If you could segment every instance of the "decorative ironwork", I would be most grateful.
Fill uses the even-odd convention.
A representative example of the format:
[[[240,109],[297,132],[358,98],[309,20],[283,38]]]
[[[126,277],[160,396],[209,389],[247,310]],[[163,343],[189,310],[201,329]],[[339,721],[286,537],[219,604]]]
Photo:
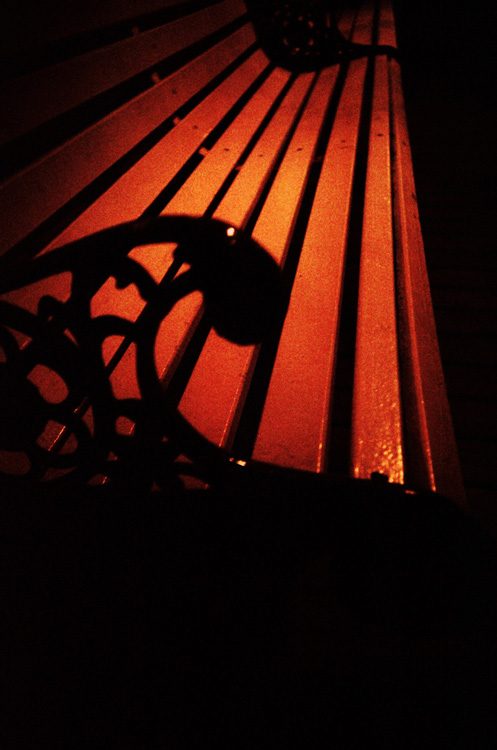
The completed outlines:
[[[260,43],[269,58],[278,65],[293,71],[315,70],[348,59],[374,54],[387,54],[394,57],[398,55],[397,49],[388,45],[369,45],[354,43],[346,39],[341,32],[338,25],[339,14],[344,4],[330,0],[244,0]]]
[[[0,300],[0,345],[3,355],[0,364],[0,399],[2,418],[0,433],[1,479],[21,487],[36,482],[89,483],[99,475],[123,488],[150,488],[153,483],[172,491],[180,486],[174,459],[181,453],[205,468],[204,478],[230,468],[229,456],[201,436],[167,401],[155,367],[154,346],[161,322],[181,298],[197,289],[203,293],[205,312],[216,331],[227,339],[242,344],[260,342],[280,313],[281,300],[279,270],[272,257],[247,235],[221,222],[182,216],[168,216],[118,225],[54,250],[21,267],[4,269],[0,285],[2,295],[63,272],[71,272],[70,296],[64,303],[47,293],[39,299],[37,313],[27,311],[7,298]],[[103,360],[102,345],[105,339],[116,334],[135,344],[137,354],[136,373],[141,399],[116,399],[109,380],[110,369]],[[146,304],[136,323],[113,314],[91,317],[91,298],[110,276],[114,278],[119,289],[134,283]],[[129,253],[135,246],[167,242],[178,243],[174,255],[174,269],[159,284]],[[29,377],[37,365],[47,369],[64,384],[64,396],[55,404],[47,400]],[[40,446],[40,438],[50,420],[62,428],[50,449]],[[123,417],[135,426],[130,434],[119,434],[115,425]],[[183,263],[189,264],[188,270],[178,273]],[[91,422],[84,417],[91,410]]]
[[[197,289],[203,293],[205,313],[219,334],[237,343],[259,342],[282,317],[284,310],[279,268],[271,257],[247,235],[221,222],[181,216],[169,216],[118,225],[51,251],[23,266],[4,268],[0,278],[0,408],[0,484],[6,498],[56,497],[64,501],[87,499],[90,485],[104,481],[118,501],[143,499],[156,484],[165,498],[181,497],[187,515],[191,496],[184,491],[182,477],[190,473],[208,483],[215,491],[205,494],[228,539],[243,527],[244,543],[259,545],[261,530],[277,528],[286,556],[289,579],[321,554],[327,554],[336,595],[365,621],[409,632],[436,631],[474,621],[487,611],[488,596],[472,595],[496,570],[485,541],[456,505],[432,493],[414,493],[379,476],[366,480],[331,477],[253,462],[238,462],[201,435],[167,400],[155,364],[154,349],[161,323],[179,300]],[[114,334],[135,345],[139,398],[116,399],[110,380],[112,361],[106,366],[102,342]],[[91,315],[91,299],[110,276],[119,288],[135,285],[146,306],[134,323],[115,314]],[[159,283],[128,253],[138,245],[177,242],[173,264]],[[35,312],[16,303],[14,291],[69,271],[71,280],[70,293],[64,302],[48,293],[40,297]],[[46,369],[61,385],[59,397],[52,403],[29,377],[37,366]],[[436,595],[442,585],[455,591],[463,576],[469,585],[456,595],[437,604]],[[61,428],[52,446],[45,448],[40,439],[50,421]],[[135,426],[125,434],[116,428],[120,418]],[[368,565],[359,565],[355,556],[358,548]]]

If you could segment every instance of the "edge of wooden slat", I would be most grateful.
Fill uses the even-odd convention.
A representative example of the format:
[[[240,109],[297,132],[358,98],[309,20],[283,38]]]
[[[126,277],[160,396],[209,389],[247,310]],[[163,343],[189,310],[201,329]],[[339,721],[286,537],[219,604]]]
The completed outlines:
[[[397,344],[397,326],[395,302],[394,249],[392,227],[392,209],[390,155],[390,118],[388,68],[386,56],[379,56],[375,60],[373,99],[371,116],[361,249],[358,312],[353,392],[351,468],[353,477],[369,479],[373,473],[386,474],[390,482],[403,483],[405,475],[400,386]]]
[[[425,258],[417,204],[411,154],[403,96],[400,67],[396,61],[389,61],[393,123],[393,134],[395,154],[394,169],[395,200],[394,223],[398,262],[400,316],[403,327],[403,345],[404,366],[410,381],[408,385],[416,397],[407,398],[408,406],[407,417],[415,424],[417,452],[411,471],[415,482],[446,496],[464,507],[466,501],[457,449],[444,380]]]

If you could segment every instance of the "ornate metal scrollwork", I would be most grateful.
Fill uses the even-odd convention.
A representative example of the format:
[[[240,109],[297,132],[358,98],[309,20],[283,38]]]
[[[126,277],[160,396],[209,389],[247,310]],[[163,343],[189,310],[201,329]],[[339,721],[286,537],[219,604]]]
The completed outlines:
[[[316,70],[348,59],[374,54],[388,54],[395,57],[399,54],[396,48],[386,45],[370,45],[354,43],[345,38],[339,28],[338,21],[340,12],[346,4],[330,0],[244,0],[261,46],[271,60],[278,65],[289,70],[296,71]]]
[[[432,493],[405,494],[403,487],[385,482],[331,477],[250,462],[245,468],[204,437],[168,401],[156,369],[154,350],[160,326],[177,302],[196,289],[203,293],[205,312],[218,333],[237,343],[259,342],[285,312],[279,269],[269,255],[248,236],[222,223],[177,215],[119,225],[53,250],[23,266],[2,269],[0,280],[0,482],[3,500],[55,497],[66,508],[67,501],[93,498],[90,485],[105,479],[113,497],[141,501],[155,484],[162,490],[161,497],[187,499],[181,478],[190,472],[214,488],[209,507],[221,509],[228,538],[242,528],[257,545],[261,528],[275,529],[288,545],[287,562],[291,569],[326,552],[337,595],[368,621],[424,631],[428,601],[430,629],[465,620],[468,610],[477,618],[487,605],[477,600],[468,608],[469,597],[476,588],[471,582],[462,595],[436,608],[431,597],[446,582],[449,566],[453,580],[460,581],[462,564],[465,580],[482,582],[482,575],[494,570],[484,545],[457,507]],[[135,345],[138,398],[116,398],[110,380],[111,369],[103,355],[103,341],[116,334]],[[91,299],[110,276],[120,289],[134,284],[145,304],[135,323],[113,313],[92,316]],[[172,268],[159,283],[129,252],[137,245],[177,242]],[[44,368],[60,386],[57,399],[51,399],[30,377],[36,368]],[[35,308],[17,303],[14,292],[41,281],[44,291]],[[47,279],[68,273],[72,282],[63,302],[48,292]],[[50,423],[58,425],[59,433],[49,448],[40,440]],[[135,427],[126,433],[118,432],[117,421],[125,419]],[[399,570],[416,569],[407,586]],[[358,547],[369,564],[358,566],[356,554]],[[474,572],[469,576],[467,560],[473,561]],[[269,548],[276,549],[271,535]],[[411,598],[410,587],[419,593]],[[177,461],[183,455],[191,462]]]
[[[167,401],[155,367],[154,346],[161,322],[181,298],[197,289],[203,293],[205,312],[218,334],[241,345],[260,341],[278,316],[281,302],[279,269],[268,253],[247,236],[222,222],[182,216],[167,216],[118,225],[54,250],[21,267],[4,269],[0,285],[0,293],[7,296],[0,300],[0,398],[2,417],[0,432],[0,479],[18,487],[44,481],[61,484],[93,482],[99,474],[119,487],[148,488],[153,484],[172,490],[180,485],[174,460],[181,453],[205,468],[206,480],[214,472],[229,469],[229,457],[201,436]],[[141,399],[116,399],[102,353],[103,340],[114,335],[125,337],[136,345],[136,373]],[[91,317],[91,298],[109,277],[114,277],[118,289],[134,283],[146,305],[136,324],[114,314]],[[129,253],[135,246],[167,242],[178,243],[173,256],[177,272],[185,262],[190,267],[158,283]],[[66,271],[71,275],[70,295],[64,303],[48,293],[41,297],[34,313],[11,301],[7,293]],[[29,376],[40,365],[62,383],[63,396],[54,402],[47,400]],[[50,421],[61,427],[53,446],[43,448],[39,439]],[[118,434],[116,424],[121,417],[135,425],[130,435]],[[84,417],[91,410],[91,426]]]

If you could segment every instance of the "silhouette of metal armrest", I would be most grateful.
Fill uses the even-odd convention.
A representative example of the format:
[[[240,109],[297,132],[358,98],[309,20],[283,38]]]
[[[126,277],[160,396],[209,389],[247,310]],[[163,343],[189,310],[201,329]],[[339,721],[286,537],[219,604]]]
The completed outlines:
[[[167,216],[118,225],[45,254],[22,267],[6,268],[0,278],[0,345],[4,355],[0,365],[0,481],[6,497],[46,497],[47,491],[63,501],[87,499],[88,485],[105,476],[119,502],[125,497],[141,501],[155,483],[166,498],[183,497],[188,516],[190,497],[183,492],[181,476],[190,473],[212,486],[216,492],[205,494],[221,526],[233,534],[242,527],[256,545],[262,527],[279,529],[290,577],[319,555],[326,555],[333,592],[367,622],[408,632],[430,632],[470,625],[487,613],[495,562],[484,538],[456,505],[430,492],[413,493],[379,475],[368,480],[339,478],[249,461],[238,461],[202,436],[166,398],[156,367],[154,351],[160,325],[178,301],[196,289],[203,293],[206,313],[219,333],[237,343],[259,342],[285,313],[278,266],[266,252],[245,234],[221,222],[181,216]],[[114,335],[123,337],[136,345],[136,374],[140,398],[117,399],[110,383],[111,366],[102,357],[103,340]],[[120,288],[134,283],[146,304],[135,323],[115,315],[91,316],[91,298],[110,276]],[[64,303],[47,293],[39,299],[36,314],[18,305],[7,293],[68,271],[72,278],[69,298]],[[174,241],[175,275],[167,274],[158,284],[129,253],[135,246]],[[49,402],[28,376],[40,364],[63,380],[68,394],[56,403]],[[51,449],[44,448],[38,440],[51,420],[62,427]],[[135,425],[129,435],[119,434],[115,425],[123,417]],[[441,587],[456,593],[437,599]],[[192,462],[187,465],[177,460],[182,454]],[[91,408],[92,427],[84,420]],[[24,335],[24,346],[12,332]],[[177,274],[183,263],[190,268]],[[65,450],[72,440],[76,447]]]
[[[299,72],[319,69],[349,59],[379,54],[386,54],[397,59],[399,55],[397,48],[389,45],[370,45],[354,43],[346,39],[341,32],[338,25],[338,12],[343,4],[331,0],[244,0],[257,36],[263,50],[274,63],[288,70]]]
[[[0,344],[5,354],[0,365],[0,397],[3,417],[0,432],[0,450],[4,464],[11,458],[14,465],[3,470],[3,479],[17,484],[50,479],[88,481],[99,473],[116,481],[149,485],[155,482],[165,488],[179,484],[172,461],[180,452],[214,471],[229,464],[229,457],[199,434],[166,400],[155,366],[154,347],[160,324],[179,300],[197,289],[203,293],[205,313],[219,335],[240,344],[260,342],[283,311],[279,268],[267,252],[240,231],[221,222],[183,216],[167,216],[121,224],[59,248],[23,266],[4,269],[0,283],[1,295],[68,271],[72,277],[70,297],[64,303],[48,294],[39,299],[37,315],[6,299],[0,301]],[[102,341],[112,335],[124,336],[135,343],[137,355],[136,373],[141,399],[116,399],[109,381],[110,371],[102,356]],[[111,275],[119,288],[134,284],[147,304],[135,324],[114,314],[92,317],[90,305],[93,295]],[[176,271],[186,263],[190,268],[159,283],[128,254],[135,246],[166,242],[178,243],[174,253]],[[68,394],[58,403],[49,403],[28,377],[38,363],[63,379]],[[50,420],[64,427],[51,450],[43,449],[37,441]],[[132,435],[126,438],[116,433],[116,422],[122,416],[136,424]],[[61,451],[71,434],[78,445],[73,451]],[[82,417],[91,405],[93,426],[91,430]],[[28,338],[26,345],[20,346],[13,330]],[[127,458],[133,465],[121,477]],[[112,454],[123,461],[107,460]]]

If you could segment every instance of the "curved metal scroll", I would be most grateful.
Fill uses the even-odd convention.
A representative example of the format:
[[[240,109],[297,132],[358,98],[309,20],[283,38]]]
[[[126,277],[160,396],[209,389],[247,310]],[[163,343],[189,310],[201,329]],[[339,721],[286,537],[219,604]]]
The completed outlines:
[[[326,552],[338,595],[363,617],[402,628],[424,630],[427,610],[430,629],[465,620],[467,611],[479,618],[489,599],[468,604],[473,592],[495,569],[483,542],[457,507],[432,493],[407,493],[403,487],[378,480],[340,479],[250,462],[243,468],[225,452],[208,441],[168,402],[155,367],[154,349],[161,323],[179,300],[196,289],[203,293],[206,314],[220,335],[239,343],[259,342],[284,313],[279,269],[269,255],[249,237],[221,222],[178,216],[168,216],[116,226],[45,254],[24,267],[3,269],[0,279],[0,377],[0,490],[7,499],[50,497],[66,500],[88,498],[88,486],[105,479],[118,498],[141,499],[156,484],[168,499],[183,493],[182,476],[191,472],[217,490],[219,506],[225,510],[234,498],[253,539],[258,539],[263,518],[270,528],[277,528],[288,546],[289,570]],[[102,352],[104,339],[115,334],[135,345],[139,398],[116,399]],[[113,314],[91,317],[91,299],[110,276],[121,289],[133,283],[146,304],[135,323]],[[171,268],[159,284],[129,253],[135,246],[163,242],[177,243]],[[64,302],[45,292],[34,312],[16,303],[14,291],[68,271],[71,279],[70,294]],[[29,377],[37,365],[47,370],[62,383],[64,395],[52,403]],[[450,600],[430,598],[450,578],[461,581],[461,569],[468,586]],[[50,421],[60,426],[60,433],[50,450],[39,441]],[[126,435],[117,430],[118,420],[125,418],[135,426]],[[367,566],[357,564],[356,549],[360,549]],[[177,460],[182,454],[192,461],[186,465]],[[229,527],[231,514],[226,512],[225,529]],[[402,573],[414,568],[416,577]]]
[[[319,69],[342,61],[373,54],[387,54],[393,57],[398,57],[398,49],[389,45],[367,45],[350,42],[342,34],[338,25],[339,12],[345,4],[331,0],[244,0],[261,46],[270,59],[279,66],[296,72]]]
[[[180,453],[193,460],[205,478],[229,468],[229,456],[204,438],[167,402],[155,367],[154,348],[159,327],[176,302],[196,289],[203,293],[205,312],[218,334],[239,344],[260,342],[280,314],[281,301],[279,268],[267,252],[247,236],[222,222],[184,216],[167,216],[118,225],[64,246],[34,260],[24,267],[5,269],[0,280],[0,294],[7,294],[0,302],[0,405],[2,416],[0,431],[0,479],[22,486],[40,482],[93,482],[98,474],[123,487],[180,487],[174,460]],[[126,338],[137,346],[136,372],[141,399],[115,399],[102,353],[103,340],[114,334]],[[114,315],[91,316],[91,298],[109,277],[114,277],[119,289],[134,283],[146,305],[137,323]],[[40,298],[36,314],[10,301],[7,293],[63,272],[71,272],[71,294],[65,303],[48,294]],[[178,243],[174,253],[174,271],[188,263],[188,270],[167,276],[159,283],[136,261],[127,255],[135,246],[166,242]],[[47,369],[65,385],[65,396],[56,403],[48,402],[29,377],[38,364]],[[39,439],[50,420],[62,428],[51,450],[41,447]],[[116,424],[121,417],[135,424],[131,435],[118,434]],[[91,408],[91,427],[84,418]]]

